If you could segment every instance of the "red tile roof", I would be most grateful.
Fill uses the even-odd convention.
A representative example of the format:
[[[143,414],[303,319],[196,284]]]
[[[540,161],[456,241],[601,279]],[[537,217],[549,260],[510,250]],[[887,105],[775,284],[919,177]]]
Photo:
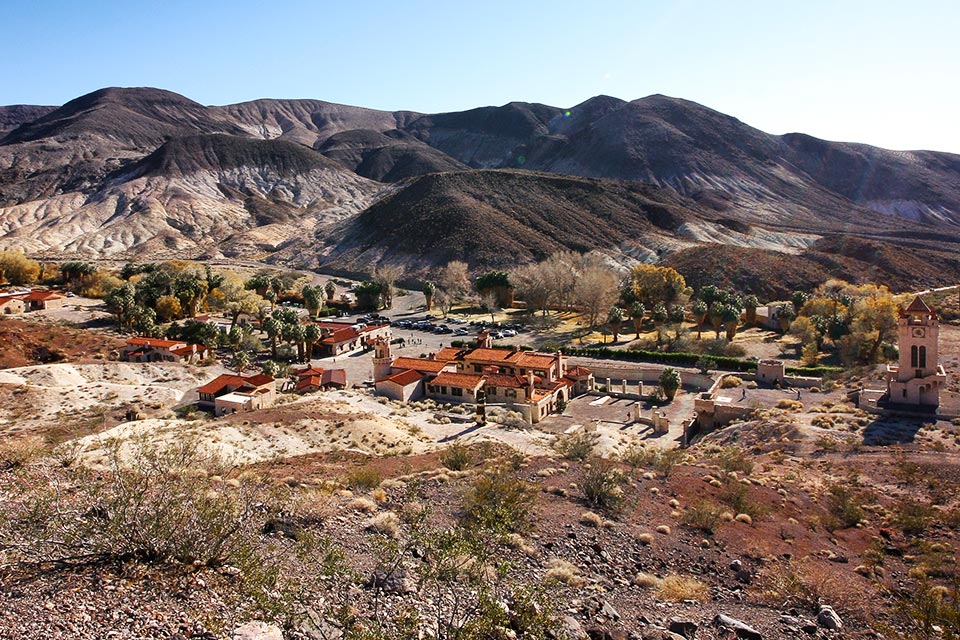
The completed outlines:
[[[446,372],[442,372],[432,380],[430,384],[463,388],[468,389],[475,389],[483,383],[484,377],[480,375]]]
[[[553,355],[533,352],[520,352],[519,356],[515,359],[518,365],[522,367],[531,367],[547,369],[554,365],[557,360],[557,356]]]
[[[485,381],[485,385],[506,388],[523,388],[527,386],[527,381],[524,377],[512,375],[496,374],[484,375]]]
[[[141,337],[136,337],[127,339],[126,344],[133,346],[141,346],[168,349],[187,344],[183,341],[179,341],[158,339]]]
[[[30,293],[23,296],[22,299],[30,301],[43,301],[64,298],[64,296],[58,293],[51,291],[31,291]]]
[[[908,313],[915,313],[928,314],[932,313],[931,308],[924,302],[920,296],[916,296],[909,306],[904,310]]]
[[[448,362],[456,360],[458,355],[461,353],[462,349],[455,347],[444,347],[437,352],[434,356],[435,361],[436,360]]]
[[[464,360],[475,360],[497,362],[502,362],[507,360],[516,352],[510,349],[476,348],[464,355]]]
[[[213,380],[198,388],[197,392],[203,394],[210,394],[215,395],[231,385],[236,388],[247,387],[254,389],[274,381],[274,378],[262,374],[258,374],[250,376],[242,376],[234,374],[222,374]]]
[[[441,372],[448,363],[434,360],[419,358],[405,357],[401,356],[396,358],[391,365],[393,369],[411,369],[422,372],[437,373]]]
[[[419,372],[409,369],[391,375],[384,378],[380,381],[388,381],[403,386],[407,386],[421,380],[423,376]]]
[[[588,376],[593,373],[591,370],[584,367],[579,366],[575,366],[568,369],[566,373],[567,376],[575,378],[576,377],[584,377]]]

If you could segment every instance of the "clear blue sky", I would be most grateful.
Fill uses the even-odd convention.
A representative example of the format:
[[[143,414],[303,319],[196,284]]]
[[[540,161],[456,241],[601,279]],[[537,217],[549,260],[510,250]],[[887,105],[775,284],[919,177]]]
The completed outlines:
[[[391,110],[448,111],[520,100],[569,107],[599,93],[632,99],[659,92],[700,102],[773,134],[800,131],[828,139],[865,142],[896,149],[926,148],[960,153],[960,2],[916,0],[912,2],[838,0],[781,2],[594,0],[513,1],[353,0],[118,1],[8,0],[0,7],[0,104],[57,104],[104,86],[153,86],[172,90],[205,104],[224,104],[263,97],[312,98]]]

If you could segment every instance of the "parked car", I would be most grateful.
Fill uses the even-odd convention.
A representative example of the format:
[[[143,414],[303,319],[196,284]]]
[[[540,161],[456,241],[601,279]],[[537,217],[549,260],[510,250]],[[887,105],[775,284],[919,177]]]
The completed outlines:
[[[461,336],[468,335],[469,331],[467,329],[463,328],[459,328],[454,331],[455,336],[456,335],[460,335]]]
[[[513,337],[517,335],[516,331],[511,329],[507,329],[501,332],[503,337]]]

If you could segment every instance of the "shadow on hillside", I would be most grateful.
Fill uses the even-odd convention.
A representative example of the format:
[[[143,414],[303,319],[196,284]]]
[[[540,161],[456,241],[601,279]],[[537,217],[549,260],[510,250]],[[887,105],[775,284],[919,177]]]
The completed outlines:
[[[880,446],[911,443],[915,441],[917,434],[924,424],[923,419],[894,418],[880,417],[868,424],[863,433],[863,445]]]

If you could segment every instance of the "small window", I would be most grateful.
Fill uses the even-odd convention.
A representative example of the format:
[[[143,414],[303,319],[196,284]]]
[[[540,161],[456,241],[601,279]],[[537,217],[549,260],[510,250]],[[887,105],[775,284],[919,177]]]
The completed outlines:
[[[460,388],[453,388],[451,389],[453,397],[454,396],[462,396],[464,391]]]
[[[907,394],[907,390],[904,388],[902,391],[902,397],[905,398],[906,398]]]

